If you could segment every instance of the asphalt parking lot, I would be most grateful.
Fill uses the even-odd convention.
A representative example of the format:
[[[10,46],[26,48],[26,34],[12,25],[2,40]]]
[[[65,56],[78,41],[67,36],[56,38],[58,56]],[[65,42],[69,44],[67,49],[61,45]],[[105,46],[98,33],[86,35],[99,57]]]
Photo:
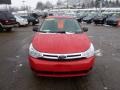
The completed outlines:
[[[4,32],[0,33],[0,90],[120,90],[120,28],[114,27],[105,26],[97,25],[99,26],[92,25],[88,25],[84,24],[83,26],[86,26],[90,29],[87,33],[93,42],[96,50],[96,62],[94,67],[89,76],[85,77],[65,78],[54,78],[36,77],[33,75],[29,67],[28,56],[28,48],[34,33],[32,30],[32,26],[26,27],[15,28],[12,32]]]

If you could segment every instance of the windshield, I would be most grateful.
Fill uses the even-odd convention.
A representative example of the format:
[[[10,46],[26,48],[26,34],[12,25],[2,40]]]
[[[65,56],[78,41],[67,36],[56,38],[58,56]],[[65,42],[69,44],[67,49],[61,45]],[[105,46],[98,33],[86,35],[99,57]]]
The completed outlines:
[[[23,18],[28,18],[28,16],[20,16]]]
[[[50,32],[54,33],[59,32],[72,32],[70,33],[82,32],[81,28],[80,30],[80,25],[78,23],[75,19],[46,19],[43,24],[40,30],[41,31],[46,32]]]
[[[20,19],[24,19],[22,17],[15,15],[15,18]]]

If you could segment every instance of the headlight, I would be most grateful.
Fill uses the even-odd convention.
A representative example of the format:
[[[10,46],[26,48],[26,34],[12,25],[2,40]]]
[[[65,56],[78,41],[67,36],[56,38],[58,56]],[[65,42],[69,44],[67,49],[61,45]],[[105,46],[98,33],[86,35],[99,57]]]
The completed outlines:
[[[35,20],[38,21],[38,19]]]
[[[27,18],[26,20],[25,18],[25,22],[28,22]]]
[[[90,48],[86,51],[82,53],[82,56],[88,58],[94,56],[95,53],[93,44],[91,42]]]
[[[29,51],[29,55],[35,58],[42,57],[43,56],[42,53],[38,52],[40,51],[35,50],[32,44],[30,44]]]

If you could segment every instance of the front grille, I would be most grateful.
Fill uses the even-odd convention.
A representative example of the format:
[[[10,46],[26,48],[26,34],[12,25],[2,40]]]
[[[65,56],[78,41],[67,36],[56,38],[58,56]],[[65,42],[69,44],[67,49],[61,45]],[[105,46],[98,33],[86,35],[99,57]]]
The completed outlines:
[[[83,57],[82,53],[78,53],[70,54],[55,54],[43,53],[42,57],[37,58],[39,59],[50,60],[57,60],[61,61],[65,61],[69,60],[68,61],[73,60],[77,60],[80,59],[78,60],[82,59],[81,60],[86,58],[84,57]]]

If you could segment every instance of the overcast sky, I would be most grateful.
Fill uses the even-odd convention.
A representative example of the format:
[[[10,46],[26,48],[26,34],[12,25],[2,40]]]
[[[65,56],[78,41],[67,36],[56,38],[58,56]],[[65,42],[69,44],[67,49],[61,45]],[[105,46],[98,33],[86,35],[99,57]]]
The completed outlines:
[[[58,1],[56,0],[25,0],[23,1],[26,1],[25,5],[26,4],[29,5],[34,8],[36,7],[37,2],[42,1],[40,2],[46,3],[44,2],[49,1],[54,4]],[[23,2],[21,2],[24,0],[15,0],[11,0],[12,2],[12,6],[18,6],[19,7],[23,5]]]
[[[39,3],[39,1],[45,3],[48,1],[49,1],[53,4],[54,4],[59,0],[25,0],[23,1],[26,1],[25,4],[31,6],[33,8],[35,8],[38,1]],[[23,2],[22,1],[24,0],[10,0],[12,1],[12,6],[14,6],[19,7],[23,5]],[[65,0],[60,0],[63,1]],[[113,1],[115,0],[111,0]]]

